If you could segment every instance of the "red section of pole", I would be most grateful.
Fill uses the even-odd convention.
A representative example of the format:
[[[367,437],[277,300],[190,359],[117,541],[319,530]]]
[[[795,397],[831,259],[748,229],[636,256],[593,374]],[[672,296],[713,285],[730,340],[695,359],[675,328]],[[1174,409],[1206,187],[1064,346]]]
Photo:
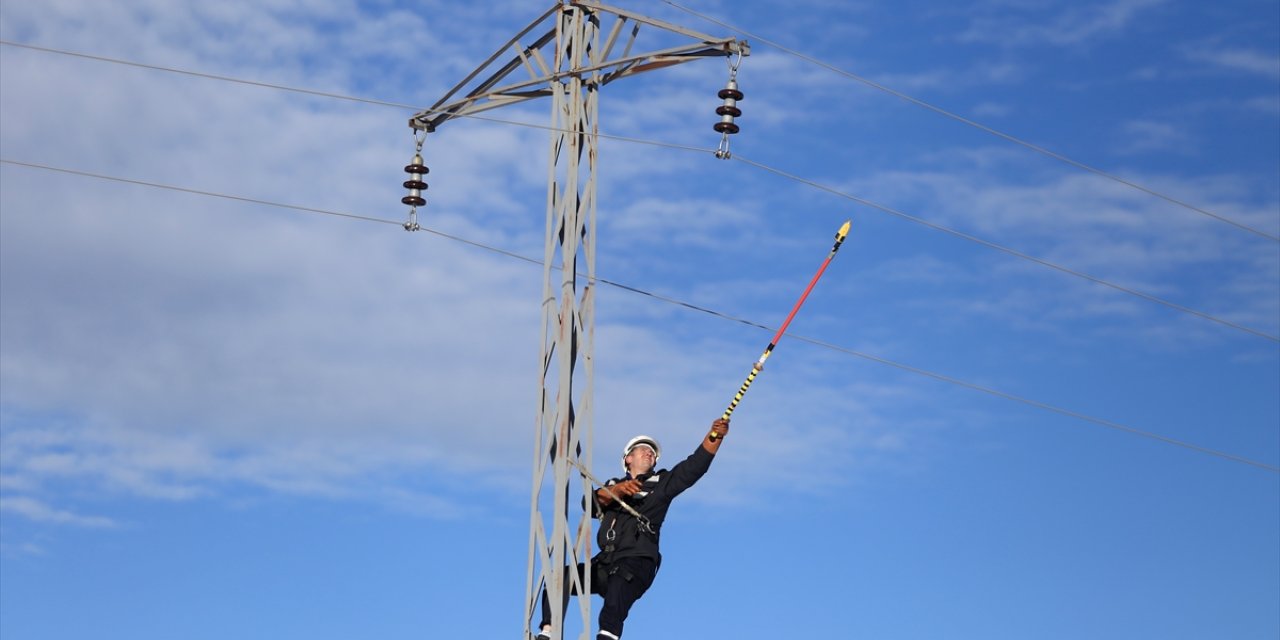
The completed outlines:
[[[775,346],[784,334],[787,328],[830,263],[834,252],[826,258],[817,272],[808,284],[805,290],[784,321],[772,339],[771,344]]]
[[[836,254],[848,233],[852,221],[846,221],[841,227],[835,236],[835,242],[831,250],[778,330],[761,356],[753,366],[751,371],[722,416],[723,419],[728,419],[758,374],[762,369],[764,364],[814,287],[822,276]],[[708,436],[713,442],[718,439],[718,435],[713,432]]]

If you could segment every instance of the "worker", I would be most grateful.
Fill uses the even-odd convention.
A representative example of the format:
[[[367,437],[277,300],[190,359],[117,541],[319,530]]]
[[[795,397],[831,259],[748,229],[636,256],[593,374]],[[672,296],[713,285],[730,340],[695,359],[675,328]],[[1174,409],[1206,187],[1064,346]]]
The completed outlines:
[[[618,640],[631,607],[650,587],[661,563],[659,548],[660,531],[671,502],[706,473],[729,428],[729,420],[720,417],[712,423],[710,431],[693,453],[670,469],[655,470],[662,449],[656,439],[641,435],[630,440],[624,448],[622,457],[623,477],[610,480],[595,491],[592,517],[600,520],[597,536],[598,553],[591,561],[591,593],[603,596],[604,603],[600,611],[597,640]],[[544,588],[542,595],[542,617],[536,640],[550,640],[552,636],[550,603]],[[581,582],[585,583],[585,564],[579,564],[576,569]],[[567,608],[571,581],[567,579],[563,607]]]

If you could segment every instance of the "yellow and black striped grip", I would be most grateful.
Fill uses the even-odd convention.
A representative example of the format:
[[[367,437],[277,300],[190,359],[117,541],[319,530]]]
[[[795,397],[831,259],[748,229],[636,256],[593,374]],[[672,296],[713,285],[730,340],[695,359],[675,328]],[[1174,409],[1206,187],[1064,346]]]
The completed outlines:
[[[743,397],[757,375],[759,370],[755,368],[753,368],[722,416],[722,418],[727,420],[740,402]]]
[[[755,364],[733,399],[723,414],[721,419],[728,420],[736,407],[740,402],[751,385],[755,378],[762,369],[763,363],[767,358],[774,345],[771,344],[759,361]],[[719,435],[713,431],[708,436],[711,441],[714,442],[719,439]]]

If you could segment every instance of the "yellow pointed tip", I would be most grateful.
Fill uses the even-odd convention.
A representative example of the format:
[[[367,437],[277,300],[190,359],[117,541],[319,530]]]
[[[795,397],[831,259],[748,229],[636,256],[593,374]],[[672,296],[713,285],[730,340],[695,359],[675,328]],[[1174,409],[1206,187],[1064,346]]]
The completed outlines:
[[[851,227],[851,218],[850,220],[846,220],[839,230],[837,235],[842,238],[847,235]]]

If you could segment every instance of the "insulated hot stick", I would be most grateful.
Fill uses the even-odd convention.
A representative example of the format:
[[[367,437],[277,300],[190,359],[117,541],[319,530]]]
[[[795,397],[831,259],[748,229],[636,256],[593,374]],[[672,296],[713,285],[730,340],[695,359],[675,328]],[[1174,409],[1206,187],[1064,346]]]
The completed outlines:
[[[722,419],[728,420],[731,415],[760,371],[796,314],[836,254],[850,230],[851,219],[842,225],[835,236],[835,242],[829,253],[788,315],[760,357],[754,364],[751,371],[724,413]],[[714,442],[719,437],[715,432],[711,432],[708,437]]]

